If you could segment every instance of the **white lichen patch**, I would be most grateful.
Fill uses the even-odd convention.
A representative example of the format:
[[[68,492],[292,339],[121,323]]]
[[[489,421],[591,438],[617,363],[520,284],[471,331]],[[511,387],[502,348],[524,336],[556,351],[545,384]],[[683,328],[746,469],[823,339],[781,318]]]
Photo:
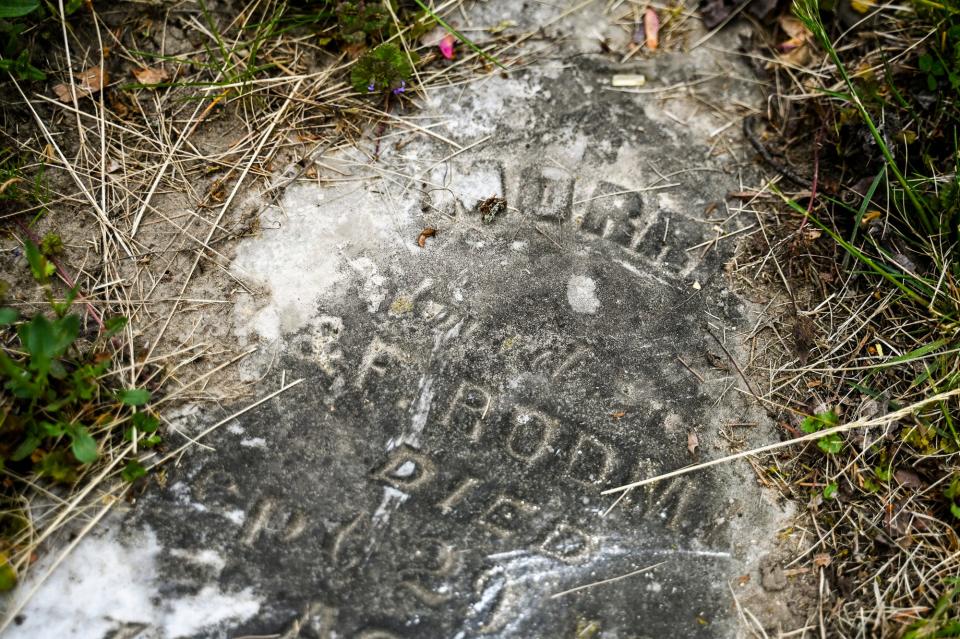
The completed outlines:
[[[280,205],[283,213],[273,226],[264,228],[259,236],[240,243],[231,271],[240,279],[262,289],[265,300],[260,296],[242,295],[235,308],[233,320],[238,337],[249,342],[258,338],[270,342],[308,326],[322,300],[342,299],[352,287],[372,312],[378,310],[385,297],[382,259],[404,248],[403,231],[408,221],[412,197],[402,206],[395,201],[389,201],[362,183],[326,189],[297,186],[288,189]]]
[[[578,313],[587,314],[595,314],[598,310],[600,306],[600,302],[596,294],[596,282],[590,277],[579,275],[575,275],[570,278],[567,284],[567,300],[572,310]]]
[[[376,263],[367,257],[362,257],[349,262],[350,266],[361,279],[360,296],[367,304],[369,312],[374,313],[378,311],[386,295],[384,287],[386,283],[386,278],[380,274]]]
[[[458,88],[439,90],[430,93],[428,106],[444,114],[447,133],[455,135],[460,139],[467,140],[491,134],[503,126],[520,129],[525,128],[534,119],[531,97],[542,95],[544,88],[537,74],[522,75],[518,74],[505,79],[497,75],[492,76],[485,82],[482,90],[470,91],[468,95]]]
[[[161,595],[161,588],[166,585],[156,569],[161,548],[154,534],[147,529],[136,535],[124,534],[124,541],[119,541],[116,527],[107,527],[84,539],[39,588],[22,609],[19,624],[10,625],[5,636],[11,639],[33,639],[37,637],[56,637],[60,639],[102,639],[108,636],[125,636],[121,630],[126,625],[144,626],[141,639],[174,639],[199,635],[212,636],[223,623],[236,624],[258,615],[261,607],[261,600],[248,588],[238,592],[223,592],[213,581],[194,594],[179,596]],[[225,564],[223,558],[211,550],[197,554],[173,550],[171,556],[218,573]],[[56,555],[49,555],[36,564],[18,591],[21,597],[26,596],[46,573]]]

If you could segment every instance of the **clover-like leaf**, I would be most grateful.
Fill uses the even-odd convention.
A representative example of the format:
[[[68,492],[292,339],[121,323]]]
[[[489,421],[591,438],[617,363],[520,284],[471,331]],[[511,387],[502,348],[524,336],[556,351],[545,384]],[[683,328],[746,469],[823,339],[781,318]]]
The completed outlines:
[[[146,470],[140,462],[136,460],[130,460],[121,472],[121,476],[123,480],[132,483],[138,479],[146,475]]]
[[[145,389],[124,389],[117,392],[116,397],[122,403],[131,406],[140,406],[145,404],[150,401],[151,393]]]
[[[83,464],[87,464],[95,461],[98,455],[97,446],[96,442],[86,429],[81,426],[74,426],[69,432],[72,439],[71,450],[78,461]]]

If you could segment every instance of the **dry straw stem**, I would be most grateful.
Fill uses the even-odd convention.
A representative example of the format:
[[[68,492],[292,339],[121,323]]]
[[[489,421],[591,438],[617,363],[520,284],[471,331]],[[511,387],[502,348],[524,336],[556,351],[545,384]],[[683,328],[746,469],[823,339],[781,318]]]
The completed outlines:
[[[835,433],[842,433],[857,429],[890,424],[908,416],[931,404],[945,401],[960,394],[960,387],[929,397],[903,408],[887,414],[882,417],[856,421],[830,428],[782,442],[775,443],[677,470],[603,491],[601,494],[605,495],[618,493],[697,471],[746,457],[758,455],[799,444],[818,440]]]
[[[592,588],[597,586],[611,583],[626,579],[652,570],[667,563],[666,561],[662,561],[618,576],[593,582],[572,588],[567,590],[552,594],[549,599],[555,599],[580,591]]]

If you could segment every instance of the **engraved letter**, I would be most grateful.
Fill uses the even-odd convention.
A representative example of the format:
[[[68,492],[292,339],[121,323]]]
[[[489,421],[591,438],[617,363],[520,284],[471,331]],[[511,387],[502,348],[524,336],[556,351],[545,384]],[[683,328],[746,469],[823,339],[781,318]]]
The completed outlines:
[[[644,232],[639,231],[642,213],[642,200],[638,193],[624,193],[625,189],[608,182],[601,182],[594,191],[581,224],[581,229],[586,232],[615,242],[628,249],[633,249],[642,239]]]
[[[576,443],[567,470],[568,476],[580,483],[588,486],[602,484],[608,480],[616,467],[617,457],[615,449],[611,446],[588,434],[581,434]]]
[[[513,427],[507,438],[506,445],[507,452],[516,459],[531,464],[551,451],[551,443],[558,429],[557,421],[535,410],[518,407],[512,417]]]
[[[398,347],[385,342],[376,336],[366,349],[354,384],[359,390],[363,387],[371,373],[382,377],[393,366],[406,364],[410,362],[410,356]]]
[[[536,217],[558,219],[563,220],[568,218],[572,207],[574,180],[557,169],[546,167],[542,171],[536,167],[529,167],[522,171],[519,210],[524,213]]]
[[[482,434],[482,421],[491,403],[491,395],[478,386],[468,382],[462,382],[456,392],[445,417],[444,422],[447,427],[456,429],[466,434],[471,441],[478,442]]]
[[[373,478],[385,482],[397,489],[408,492],[418,489],[431,480],[436,475],[436,468],[432,461],[424,455],[405,445],[392,451],[386,463],[374,473]]]

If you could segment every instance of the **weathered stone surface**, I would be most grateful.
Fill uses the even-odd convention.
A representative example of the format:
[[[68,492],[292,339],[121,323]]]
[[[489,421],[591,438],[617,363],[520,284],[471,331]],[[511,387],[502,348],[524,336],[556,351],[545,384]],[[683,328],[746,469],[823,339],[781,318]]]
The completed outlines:
[[[687,435],[697,432],[702,455],[722,455],[716,432],[726,422],[758,421],[760,412],[735,391],[736,373],[711,365],[720,349],[709,330],[737,351],[733,332],[745,321],[743,303],[724,288],[724,251],[697,245],[745,224],[721,212],[726,191],[737,187],[736,158],[708,134],[721,126],[688,98],[664,101],[657,92],[630,95],[605,89],[613,72],[642,72],[656,88],[716,75],[710,86],[726,99],[751,100],[740,65],[712,51],[665,55],[623,67],[583,53],[597,48],[582,30],[580,40],[565,45],[563,58],[467,87],[432,92],[425,112],[448,122],[430,130],[470,148],[446,160],[458,149],[422,135],[400,149],[385,141],[375,162],[349,154],[323,160],[358,178],[323,187],[307,184],[290,187],[278,207],[264,213],[262,235],[240,245],[233,272],[260,291],[239,301],[233,317],[239,342],[261,345],[245,372],[267,393],[284,379],[307,381],[215,434],[168,473],[166,487],[146,494],[122,530],[131,540],[150,535],[149,582],[157,591],[148,611],[126,611],[87,636],[104,637],[127,622],[130,636],[269,636],[325,638],[571,637],[594,624],[601,637],[736,637],[728,583],[753,569],[757,549],[771,536],[775,518],[744,468],[721,468],[635,492],[615,506],[600,490],[691,463]],[[172,627],[170,617],[187,604],[222,601],[225,612]],[[476,204],[490,197],[505,197],[508,209],[484,224]],[[645,573],[567,594],[562,592],[655,565]],[[567,26],[597,29],[598,8]],[[188,415],[176,423],[188,433],[201,416]],[[416,239],[425,226],[438,229],[420,248]],[[486,6],[488,19],[509,14]]]

